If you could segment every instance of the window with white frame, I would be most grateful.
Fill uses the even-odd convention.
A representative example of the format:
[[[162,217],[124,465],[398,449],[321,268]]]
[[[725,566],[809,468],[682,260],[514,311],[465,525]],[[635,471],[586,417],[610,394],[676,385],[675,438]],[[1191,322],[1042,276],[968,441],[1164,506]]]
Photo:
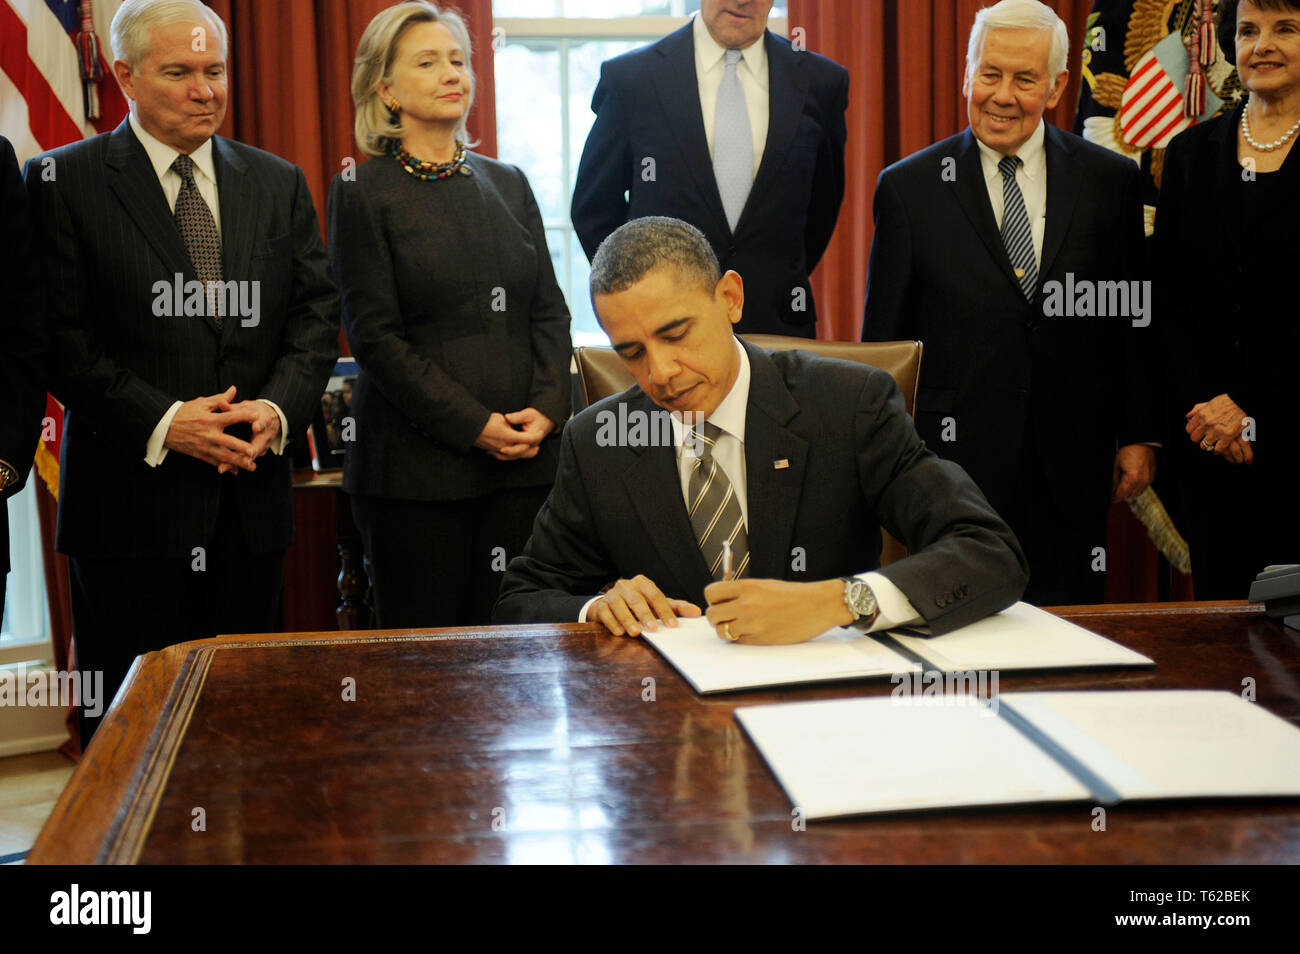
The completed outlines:
[[[595,321],[588,295],[589,264],[570,221],[571,198],[581,153],[594,118],[590,105],[603,61],[659,39],[686,23],[686,18],[700,10],[700,0],[492,0],[496,30],[495,69],[498,157],[523,169],[536,195],[557,277],[572,314],[572,333],[574,345],[608,345],[608,340]],[[769,18],[769,28],[780,35],[786,34],[786,4],[778,3]]]
[[[49,614],[45,588],[41,538],[37,513],[35,484],[40,477],[33,472],[22,491],[0,504],[8,507],[11,569],[7,579],[7,593],[0,625],[0,666],[51,659]]]

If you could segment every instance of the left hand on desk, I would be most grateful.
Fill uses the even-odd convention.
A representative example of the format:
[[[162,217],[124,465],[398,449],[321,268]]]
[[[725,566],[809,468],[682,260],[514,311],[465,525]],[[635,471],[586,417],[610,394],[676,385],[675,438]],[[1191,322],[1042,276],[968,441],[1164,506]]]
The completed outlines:
[[[766,645],[787,644],[807,641],[834,627],[851,624],[854,618],[844,601],[844,584],[840,579],[808,583],[789,582],[771,579],[742,579],[711,583],[703,592],[710,605],[705,615],[719,632],[719,638],[727,639],[722,630],[724,624],[735,642]]]
[[[1156,467],[1156,456],[1153,448],[1143,444],[1130,444],[1119,448],[1115,457],[1113,467],[1112,500],[1116,502],[1128,499],[1142,493],[1154,479]]]

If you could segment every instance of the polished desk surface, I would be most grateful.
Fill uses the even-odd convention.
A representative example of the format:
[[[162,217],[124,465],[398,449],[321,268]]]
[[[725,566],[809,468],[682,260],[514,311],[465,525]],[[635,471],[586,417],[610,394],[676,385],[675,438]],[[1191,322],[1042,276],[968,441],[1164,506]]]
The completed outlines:
[[[738,704],[888,694],[893,685],[881,680],[699,697],[648,644],[573,624],[485,629],[228,637],[183,644],[141,658],[40,835],[28,862],[263,863],[585,862],[1155,863],[1292,862],[1300,861],[1300,800],[1129,803],[1108,809],[1106,831],[1094,831],[1091,804],[1033,806],[913,813],[809,824],[796,831],[789,800],[731,713]],[[1062,615],[1154,658],[1156,669],[1001,674],[1000,691],[1059,688],[1215,688],[1238,692],[1252,678],[1260,705],[1300,726],[1300,637],[1245,603],[1058,608]],[[347,679],[355,679],[355,701],[342,700]],[[644,701],[646,679],[654,679],[654,701]]]

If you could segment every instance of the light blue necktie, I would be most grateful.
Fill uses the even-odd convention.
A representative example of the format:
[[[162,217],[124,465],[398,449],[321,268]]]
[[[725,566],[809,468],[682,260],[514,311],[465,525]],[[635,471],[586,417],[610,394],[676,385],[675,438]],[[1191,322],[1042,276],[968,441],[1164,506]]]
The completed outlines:
[[[725,71],[718,92],[715,117],[713,161],[716,180],[730,230],[734,233],[753,183],[753,142],[748,112],[737,70],[742,54],[740,50],[730,49],[726,51]]]
[[[1022,194],[1016,179],[1016,172],[1022,161],[1016,156],[1004,156],[1000,161],[998,167],[1003,177],[1004,209],[1001,236],[1017,279],[1026,298],[1032,303],[1036,291],[1038,274],[1031,226]]]

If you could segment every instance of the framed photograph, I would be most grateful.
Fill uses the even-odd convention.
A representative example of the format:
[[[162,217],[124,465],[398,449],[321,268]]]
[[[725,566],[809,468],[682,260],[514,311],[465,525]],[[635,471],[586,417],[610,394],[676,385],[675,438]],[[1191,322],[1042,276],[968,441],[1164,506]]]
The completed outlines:
[[[317,471],[340,470],[343,466],[346,442],[355,426],[351,413],[352,391],[360,368],[352,357],[337,358],[335,369],[328,382],[308,435],[311,451],[313,469]]]

